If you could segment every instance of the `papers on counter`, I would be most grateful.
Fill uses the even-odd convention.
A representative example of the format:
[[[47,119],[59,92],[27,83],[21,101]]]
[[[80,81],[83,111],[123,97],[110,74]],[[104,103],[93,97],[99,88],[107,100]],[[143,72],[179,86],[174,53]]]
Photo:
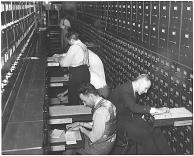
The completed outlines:
[[[72,144],[76,144],[76,138],[75,131],[67,131],[65,135],[66,144],[68,145]]]
[[[160,114],[156,115],[154,115],[155,120],[162,119],[178,118],[192,117],[193,116],[191,112],[184,107],[181,107],[177,108],[170,108],[170,111],[167,113]]]
[[[192,125],[193,120],[192,118],[193,114],[188,110],[184,107],[180,107],[178,108],[170,108],[170,111],[167,113],[166,113],[155,115],[154,116],[155,119],[154,124],[155,127],[160,126],[165,126],[169,125],[174,126],[181,126]]]
[[[50,137],[53,138],[60,138],[61,134],[65,131],[64,130],[54,129],[55,130],[51,131]]]
[[[67,145],[74,144],[78,143],[77,142],[77,141],[82,140],[81,135],[79,130],[67,131],[65,132],[64,130],[54,129],[51,134],[50,137],[50,142],[53,143],[62,142],[60,143],[65,142],[66,142]]]

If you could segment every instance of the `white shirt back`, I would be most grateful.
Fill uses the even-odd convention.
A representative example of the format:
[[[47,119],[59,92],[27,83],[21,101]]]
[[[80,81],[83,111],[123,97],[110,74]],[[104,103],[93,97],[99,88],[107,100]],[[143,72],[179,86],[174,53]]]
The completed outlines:
[[[90,50],[89,51],[89,62],[90,68],[89,66],[90,76],[91,76],[90,79],[90,83],[97,89],[102,88],[107,85],[105,76],[104,67],[102,62],[98,55],[97,55],[93,52]]]

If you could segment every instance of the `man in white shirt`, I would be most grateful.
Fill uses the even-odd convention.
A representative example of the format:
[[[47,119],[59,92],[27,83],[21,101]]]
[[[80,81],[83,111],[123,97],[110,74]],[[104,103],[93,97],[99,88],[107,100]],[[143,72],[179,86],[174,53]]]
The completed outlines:
[[[89,56],[89,63],[90,79],[90,83],[99,91],[100,95],[104,97],[105,98],[107,98],[109,94],[109,89],[107,85],[105,75],[103,63],[97,54],[96,54],[90,50],[88,48]],[[52,56],[61,57],[67,55],[65,54],[56,54]],[[58,96],[59,99],[62,99],[65,94],[64,93],[60,93]]]
[[[54,57],[55,62],[57,62],[59,63],[61,67],[69,67],[69,72],[70,76],[69,77],[68,92],[68,96],[69,104],[72,105],[78,105],[79,103],[79,99],[77,94],[77,90],[83,82],[84,83],[90,82],[90,73],[88,68],[89,56],[88,51],[86,45],[82,43],[79,39],[79,35],[78,34],[74,32],[71,32],[67,34],[67,39],[70,45],[71,45],[67,53],[61,57],[61,54],[59,58],[58,55],[58,54],[53,55]]]
[[[79,96],[85,106],[91,107],[93,110],[93,121],[91,122],[76,122],[72,124],[67,125],[66,128],[69,130],[80,128],[81,132],[85,134],[84,136],[85,138],[85,145],[83,149],[76,150],[78,153],[83,154],[99,155],[100,154],[109,154],[111,151],[113,147],[114,143],[116,139],[116,107],[109,101],[104,99],[100,96],[98,92],[92,84],[89,83],[87,84],[82,85],[78,91]]]

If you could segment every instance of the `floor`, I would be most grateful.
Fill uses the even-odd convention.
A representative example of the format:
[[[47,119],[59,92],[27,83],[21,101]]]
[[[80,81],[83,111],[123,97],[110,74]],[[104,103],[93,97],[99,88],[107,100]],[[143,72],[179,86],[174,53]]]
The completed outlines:
[[[3,136],[2,137],[2,154],[42,154],[43,126],[43,115],[42,110],[44,102],[44,92],[45,86],[44,88],[45,80],[45,59],[42,51],[37,47],[35,52],[33,56],[41,58],[38,60],[25,60],[28,61],[26,70],[20,88],[18,89],[18,93],[16,99],[14,103],[13,109]]]

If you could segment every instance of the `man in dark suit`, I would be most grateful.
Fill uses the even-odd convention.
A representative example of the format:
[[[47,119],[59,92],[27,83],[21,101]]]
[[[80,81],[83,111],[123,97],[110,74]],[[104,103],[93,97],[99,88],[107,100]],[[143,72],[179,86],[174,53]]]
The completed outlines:
[[[147,122],[143,120],[142,115],[142,114],[149,113],[153,115],[156,114],[164,113],[170,110],[166,107],[158,108],[156,108],[148,106],[140,105],[136,103],[136,92],[140,95],[147,92],[151,85],[151,82],[149,78],[146,74],[143,74],[139,76],[133,81],[129,81],[121,85],[116,87],[110,94],[109,99],[116,107],[117,109],[118,125],[118,132],[120,132],[119,130],[124,130],[128,133],[128,138],[134,141],[143,148],[143,152],[140,154],[171,154],[171,150],[166,140],[159,129],[154,128],[147,123]]]

